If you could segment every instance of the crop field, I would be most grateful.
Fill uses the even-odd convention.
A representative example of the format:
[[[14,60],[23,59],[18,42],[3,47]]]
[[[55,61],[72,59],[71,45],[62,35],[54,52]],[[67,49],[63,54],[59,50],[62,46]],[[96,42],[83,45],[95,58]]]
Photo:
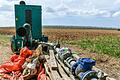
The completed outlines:
[[[44,32],[44,34],[49,36],[50,41],[54,41],[59,40],[63,46],[69,47],[74,51],[81,57],[88,57],[96,59],[97,63],[97,65],[96,66],[104,71],[109,74],[109,76],[113,77],[117,79],[119,76],[120,78],[120,31],[114,30],[102,30],[98,29],[100,30],[94,29],[52,29],[48,28],[47,30],[45,27]]]
[[[62,41],[67,40],[79,40],[83,38],[89,38],[87,37],[91,38],[95,38],[97,36],[106,36],[110,35],[113,36],[120,35],[120,32],[116,30],[104,30],[90,29],[56,29],[47,28],[43,29],[44,34],[49,36],[49,39],[53,41],[54,40],[58,39]]]
[[[44,35],[48,36],[50,42],[54,42],[58,40],[59,40],[63,47],[64,46],[69,47],[76,53],[81,57],[90,57],[96,59],[97,63],[96,67],[100,68],[101,69],[107,73],[112,77],[116,78],[120,77],[120,31],[114,30],[104,30],[98,29],[100,30],[94,29],[76,29],[58,28],[52,29],[54,28],[44,28],[43,31]],[[10,39],[11,35],[15,34],[15,30],[12,28],[0,28],[0,50],[4,52],[0,52],[1,56],[5,57],[9,57],[11,52],[10,47]],[[8,54],[5,56],[4,55],[4,54]],[[0,60],[1,61],[3,61],[4,60]],[[1,63],[3,62],[0,62]]]
[[[102,53],[110,55],[116,57],[120,58],[120,32],[115,30],[93,30],[89,29],[91,30],[88,30],[84,29],[86,30],[72,29],[47,29],[49,30],[45,29],[44,31],[45,35],[48,35],[50,40],[55,40],[57,39],[64,42],[64,43],[74,45],[79,47],[83,49],[87,49],[92,52]]]

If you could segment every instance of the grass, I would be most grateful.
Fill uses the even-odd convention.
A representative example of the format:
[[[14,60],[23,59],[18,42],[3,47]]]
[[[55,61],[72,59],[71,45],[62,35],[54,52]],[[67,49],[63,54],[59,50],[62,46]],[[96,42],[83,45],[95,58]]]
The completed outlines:
[[[120,58],[120,36],[100,36],[96,37],[91,39],[92,38],[85,38],[78,40],[69,41],[65,41],[65,43],[78,46],[79,47],[83,49],[89,50],[89,51],[102,54],[107,54],[115,57]]]
[[[0,34],[0,64],[1,64],[9,60],[10,55],[11,57],[12,52],[10,46],[10,42],[11,36],[9,35],[4,35]]]
[[[10,40],[11,36],[9,35],[1,35],[0,33],[0,44],[5,45],[10,42]]]

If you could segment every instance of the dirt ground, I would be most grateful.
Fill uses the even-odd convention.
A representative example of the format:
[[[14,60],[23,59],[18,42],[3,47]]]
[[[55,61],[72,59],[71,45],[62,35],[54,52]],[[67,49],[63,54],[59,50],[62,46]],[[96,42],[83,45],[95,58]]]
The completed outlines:
[[[119,80],[120,78],[120,59],[117,59],[111,56],[106,55],[104,54],[100,54],[89,52],[88,50],[84,50],[76,46],[71,45],[67,45],[65,44],[61,46],[68,47],[74,52],[77,53],[80,57],[81,58],[86,58],[84,57],[92,58],[96,60],[96,66],[94,66],[100,69],[106,73],[107,73],[109,77],[114,78],[117,80]]]
[[[9,42],[6,46],[2,46],[2,44],[0,44],[0,64],[4,63],[8,61],[9,61],[9,59],[11,55],[12,54],[13,54],[10,47],[10,46]]]
[[[82,38],[88,37],[92,38],[97,36],[101,36],[114,35],[112,36],[120,35],[120,31],[114,30],[104,30],[88,29],[44,29],[44,34],[47,35],[48,35],[50,41],[55,41],[57,39],[61,41],[68,40],[78,40]],[[71,45],[62,44],[62,46],[70,47],[72,50],[73,51],[77,52],[81,59],[81,57],[88,57],[96,59],[96,67],[102,70],[108,74],[109,74],[109,76],[118,80],[120,79],[120,59],[112,57],[113,56],[110,56],[103,54],[92,53],[88,50],[84,50],[79,48],[79,47]]]
[[[109,76],[118,80],[120,79],[118,79],[120,76],[120,59],[116,59],[116,58],[103,54],[105,55],[93,53],[90,53],[87,51],[86,50],[84,51],[76,46],[70,45],[63,45],[64,47],[68,47],[74,52],[79,53],[77,54],[81,57],[80,58],[84,57],[88,57],[96,59],[96,64],[97,62],[96,67],[102,70],[108,74]],[[9,42],[8,45],[3,47],[4,46],[0,45],[0,64],[4,63],[8,61],[9,61],[9,59],[11,55],[12,54],[13,54],[10,47],[10,46]]]
[[[101,35],[115,35],[113,36],[117,35],[120,35],[120,31],[114,30],[85,30],[79,29],[81,30],[77,29],[42,29],[44,30],[43,33],[48,36],[50,41],[54,41],[58,40],[62,41],[67,40],[77,40],[81,38],[88,37],[88,36],[91,37],[95,37]],[[117,59],[113,57],[103,54],[92,53],[87,50],[83,50],[76,46],[70,45],[61,44],[64,46],[69,47],[74,51],[80,54],[78,55],[81,57],[90,57],[96,59],[97,64],[96,65],[97,68],[99,68],[108,74],[109,74],[109,76],[118,79],[116,80],[120,80],[117,78],[120,77],[120,59]],[[7,61],[12,53],[10,46],[10,42],[8,42],[7,45],[3,46],[3,44],[0,44],[0,64]],[[15,32],[15,30],[11,29],[7,30],[9,29],[6,30],[0,29],[0,33],[3,34],[14,34]]]
[[[54,41],[58,39],[59,40],[61,41],[66,40],[81,40],[79,39],[88,37],[93,38],[97,36],[101,36],[114,35],[112,36],[120,35],[120,31],[114,30],[104,30],[90,29],[54,29],[50,28],[49,30],[49,28],[45,28],[44,30],[43,28],[43,33],[48,36],[50,41]]]

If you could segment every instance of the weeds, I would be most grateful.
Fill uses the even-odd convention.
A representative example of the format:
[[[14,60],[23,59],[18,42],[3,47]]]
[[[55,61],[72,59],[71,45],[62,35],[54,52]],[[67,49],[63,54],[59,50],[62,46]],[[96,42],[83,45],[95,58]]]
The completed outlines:
[[[78,40],[69,41],[65,41],[65,43],[73,45],[77,45],[79,47],[84,49],[88,49],[92,52],[100,53],[105,54],[106,54],[116,57],[120,58],[120,36],[100,36],[96,37],[91,39],[92,38],[86,38]]]

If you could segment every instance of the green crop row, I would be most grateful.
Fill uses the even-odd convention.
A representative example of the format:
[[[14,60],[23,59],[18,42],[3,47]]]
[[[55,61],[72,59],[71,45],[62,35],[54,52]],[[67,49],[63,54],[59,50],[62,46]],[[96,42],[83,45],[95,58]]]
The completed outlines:
[[[120,58],[120,36],[100,36],[96,37],[91,39],[92,38],[85,38],[78,40],[69,41],[65,41],[65,43],[78,46],[79,47],[83,49],[86,49],[91,51],[92,52],[100,53],[105,54],[106,54],[116,57]]]

